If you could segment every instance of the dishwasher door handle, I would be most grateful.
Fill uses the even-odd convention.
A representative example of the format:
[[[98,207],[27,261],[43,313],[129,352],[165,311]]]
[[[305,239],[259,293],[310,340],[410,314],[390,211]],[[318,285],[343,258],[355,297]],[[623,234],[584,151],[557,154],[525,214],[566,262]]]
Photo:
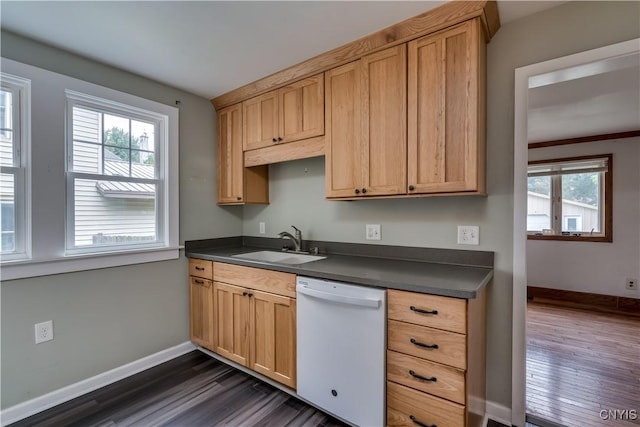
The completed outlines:
[[[372,298],[361,298],[328,292],[312,289],[302,285],[297,285],[297,292],[309,296],[319,299],[325,300],[348,305],[353,305],[367,307],[376,309],[380,307],[381,301],[380,299]]]

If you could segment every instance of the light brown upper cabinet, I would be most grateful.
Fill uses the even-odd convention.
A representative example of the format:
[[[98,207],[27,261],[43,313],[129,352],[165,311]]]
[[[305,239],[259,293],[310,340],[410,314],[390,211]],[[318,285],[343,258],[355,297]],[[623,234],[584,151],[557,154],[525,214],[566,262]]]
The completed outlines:
[[[450,194],[485,194],[485,43],[479,18],[404,44],[366,56],[359,60],[326,72],[326,197],[338,199],[356,199],[366,197]]]
[[[479,19],[474,19],[446,30],[409,42],[408,49],[408,189],[409,194],[472,192],[480,194],[485,192],[485,43]]]
[[[218,204],[236,204],[255,203],[264,204],[269,203],[268,186],[268,166],[258,166],[250,168],[245,168],[243,162],[242,137],[243,132],[242,125],[242,104],[238,104],[223,109],[218,112],[217,141],[218,179]]]
[[[320,74],[294,83],[281,88],[250,99],[242,103],[244,116],[244,129],[243,147],[244,151],[273,146],[275,144],[291,142],[324,135],[324,76]]]
[[[327,72],[325,76],[326,82],[325,100],[326,104],[326,195],[330,198],[350,198],[404,194],[406,190],[406,155],[407,151],[406,126],[407,73],[406,66],[406,46],[404,44],[366,56],[359,60]]]

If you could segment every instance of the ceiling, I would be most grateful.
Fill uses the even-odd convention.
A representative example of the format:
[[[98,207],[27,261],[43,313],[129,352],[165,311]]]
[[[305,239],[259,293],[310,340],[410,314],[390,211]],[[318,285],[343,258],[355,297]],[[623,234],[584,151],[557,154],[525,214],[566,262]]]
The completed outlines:
[[[624,55],[555,71],[530,78],[528,96],[528,139],[530,143],[640,130],[640,51],[634,54]]]
[[[263,1],[252,2],[232,1],[4,1],[0,2],[0,25],[4,29],[208,98],[214,97],[361,37],[441,5],[444,1]],[[502,24],[562,3],[556,1],[498,1]]]
[[[0,24],[1,28],[190,92],[210,99],[287,67],[441,5],[444,1],[20,1],[1,0],[0,5]],[[530,89],[529,120],[530,142],[544,141],[640,129],[640,60],[636,59],[628,66],[613,65],[582,74],[563,71],[545,76]],[[559,5],[565,1],[498,1],[501,24],[505,24],[531,14]]]

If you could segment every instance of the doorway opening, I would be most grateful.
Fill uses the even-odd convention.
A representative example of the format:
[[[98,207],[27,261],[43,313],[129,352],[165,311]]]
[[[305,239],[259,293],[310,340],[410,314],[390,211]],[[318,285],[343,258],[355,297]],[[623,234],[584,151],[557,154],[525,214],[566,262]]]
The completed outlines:
[[[579,330],[575,322],[582,318],[588,322],[585,331],[595,327],[605,330],[604,324],[611,326],[611,322],[602,319],[596,314],[575,309],[529,305],[534,310],[530,312],[527,303],[527,287],[532,276],[541,269],[554,270],[550,265],[535,265],[527,260],[534,252],[530,247],[527,235],[527,170],[532,130],[531,125],[545,122],[530,112],[531,88],[554,85],[571,80],[582,80],[591,77],[598,79],[605,73],[610,72],[621,62],[639,63],[640,38],[597,49],[516,69],[515,90],[514,169],[514,247],[513,322],[512,423],[517,426],[524,425],[529,406],[534,410],[534,395],[529,405],[527,389],[555,387],[559,390],[563,389],[567,400],[578,399],[582,406],[587,406],[589,401],[585,395],[583,400],[577,393],[585,387],[569,380],[561,375],[563,364],[560,355],[553,359],[550,349],[539,344],[546,333],[545,342],[550,342],[551,347],[562,348],[569,353],[570,369],[588,371],[587,367],[577,367],[580,350],[570,348],[571,334]],[[584,248],[590,245],[612,245],[607,243],[571,242],[558,250],[568,252],[567,248],[583,245],[577,250],[583,254],[578,262],[568,263],[556,269],[565,274],[554,283],[536,283],[540,285],[556,285],[573,272],[587,271],[589,264],[597,264]],[[611,403],[595,395],[588,410],[596,418],[592,425],[606,425],[608,413],[600,414],[602,410],[625,410],[625,401],[622,397]],[[591,425],[573,418],[561,416],[547,404],[547,413],[540,410],[531,419],[538,425]],[[537,383],[529,380],[531,372],[527,357],[531,355],[531,369],[537,362],[540,372],[545,371],[549,382]],[[640,226],[637,216],[625,232],[634,237],[637,247],[640,240]],[[591,343],[578,333],[592,355],[597,351],[595,334],[590,335]],[[564,399],[560,394],[550,397],[538,396],[538,403],[551,399],[560,400]],[[563,127],[568,130],[585,129],[570,122],[565,122]],[[557,120],[567,119],[566,111],[556,111],[554,115]],[[633,345],[635,335],[631,334],[619,338]],[[566,135],[552,138],[558,140],[570,140],[578,135]],[[591,135],[613,133],[606,130],[590,130]],[[624,359],[624,367],[633,371],[632,361]],[[562,95],[563,91],[554,86],[551,92],[556,96]],[[605,272],[617,273],[614,266],[602,269]],[[598,144],[594,141],[587,144],[579,144],[584,148],[591,143],[591,151]],[[597,120],[614,121],[600,116],[590,124],[597,125]],[[636,146],[640,144],[640,139],[636,137],[629,139]],[[635,264],[631,274],[638,274],[640,267]],[[623,349],[614,349],[613,354],[625,354]],[[636,194],[634,209],[638,209],[640,202]],[[549,230],[548,234],[560,234],[563,230]],[[557,148],[561,151],[569,150],[569,144]],[[556,325],[545,321],[556,316]],[[640,156],[637,150],[633,161],[638,162]],[[603,347],[600,351],[600,357],[604,358],[606,354]],[[553,253],[548,245],[542,252]],[[603,339],[607,342],[606,336],[616,336],[606,332]],[[529,336],[527,331],[530,322],[532,331]],[[614,373],[610,372],[602,375],[614,377]],[[539,360],[542,355],[547,359],[545,363]],[[567,316],[564,324],[558,319]],[[578,225],[577,220],[566,224]],[[610,349],[616,346],[609,340]],[[596,381],[594,372],[590,381]],[[631,381],[637,376],[630,374]],[[603,323],[598,327],[597,319]],[[557,333],[553,339],[551,332]],[[554,242],[559,245],[566,242]],[[630,393],[638,391],[632,388]],[[588,154],[603,154],[592,152]]]

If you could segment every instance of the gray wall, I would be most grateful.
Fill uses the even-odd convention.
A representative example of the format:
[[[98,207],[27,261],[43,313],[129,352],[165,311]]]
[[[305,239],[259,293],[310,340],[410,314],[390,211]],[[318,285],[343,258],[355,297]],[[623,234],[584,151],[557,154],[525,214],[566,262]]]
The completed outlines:
[[[488,165],[488,197],[453,197],[345,202],[324,201],[324,159],[311,159],[270,166],[271,205],[244,207],[243,233],[247,235],[258,235],[258,222],[265,221],[270,237],[293,224],[302,228],[308,238],[352,242],[364,242],[365,223],[380,223],[382,227],[382,244],[484,250],[495,251],[495,277],[488,291],[487,391],[489,400],[507,407],[511,406],[512,264],[514,70],[519,67],[639,37],[640,33],[640,4],[636,2],[571,2],[504,25],[488,46]],[[456,245],[456,225],[480,225],[480,243],[478,247]]]
[[[186,262],[183,255],[178,260],[2,282],[1,319],[1,407],[5,408],[179,344],[188,340],[188,296]],[[180,240],[238,235],[241,231],[242,210],[218,208],[215,203],[215,111],[208,100],[132,74],[85,59],[3,31],[1,43],[2,56],[170,105],[180,99]],[[34,323],[54,320],[55,341],[34,345]]]

